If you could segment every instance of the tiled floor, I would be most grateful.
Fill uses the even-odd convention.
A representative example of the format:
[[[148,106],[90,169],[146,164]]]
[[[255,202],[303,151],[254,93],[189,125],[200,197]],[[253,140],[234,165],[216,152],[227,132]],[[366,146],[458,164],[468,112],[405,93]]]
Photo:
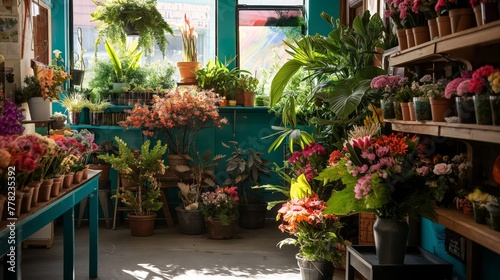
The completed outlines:
[[[280,232],[273,221],[268,221],[265,228],[254,230],[238,229],[236,238],[229,240],[212,240],[203,235],[183,235],[178,233],[176,228],[167,228],[162,224],[156,226],[154,236],[148,237],[132,237],[126,224],[113,231],[101,225],[99,235],[99,279],[114,280],[168,280],[183,280],[187,279],[202,280],[254,279],[265,280],[300,280],[301,276],[294,257],[298,248],[288,246],[281,249],[276,247],[277,242],[289,236]],[[31,247],[23,250],[22,267],[22,279],[35,280],[62,279],[63,263],[63,246],[62,229],[60,225],[55,226],[55,242],[51,249]],[[81,228],[76,230],[76,279],[88,279],[88,226],[84,223]],[[336,270],[334,280],[344,279],[344,271]]]

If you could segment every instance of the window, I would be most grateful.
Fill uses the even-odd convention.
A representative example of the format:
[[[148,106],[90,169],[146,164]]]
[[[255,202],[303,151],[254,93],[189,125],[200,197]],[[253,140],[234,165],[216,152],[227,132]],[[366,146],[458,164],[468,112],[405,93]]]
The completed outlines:
[[[157,0],[157,7],[174,31],[174,36],[168,36],[169,44],[167,46],[166,59],[176,62],[181,60],[182,41],[179,29],[175,27],[183,23],[185,13],[199,35],[197,43],[200,62],[204,63],[215,56],[215,48],[216,44],[215,31],[215,0]],[[78,40],[79,30],[81,28],[81,35],[84,52],[84,60],[87,70],[91,70],[94,54],[94,43],[97,36],[97,23],[91,21],[90,13],[95,10],[95,6],[91,0],[79,0],[73,2],[73,51],[74,55],[73,59],[77,60],[81,50]],[[156,52],[149,57],[143,59],[142,63],[147,63],[163,59],[158,47]],[[101,44],[97,52],[98,57],[108,57],[103,44]]]
[[[276,6],[276,2],[280,1],[271,1],[275,6],[256,6],[238,5],[237,14],[237,21],[238,25],[237,34],[238,65],[241,69],[249,71],[260,79],[261,84],[269,84],[276,69],[284,63],[289,56],[286,52],[287,47],[284,41],[291,42],[292,39],[299,38],[304,32],[305,25],[303,1],[281,1],[289,3],[294,2],[302,5],[299,6]],[[239,4],[250,3],[260,3],[265,1],[249,0],[239,1]]]

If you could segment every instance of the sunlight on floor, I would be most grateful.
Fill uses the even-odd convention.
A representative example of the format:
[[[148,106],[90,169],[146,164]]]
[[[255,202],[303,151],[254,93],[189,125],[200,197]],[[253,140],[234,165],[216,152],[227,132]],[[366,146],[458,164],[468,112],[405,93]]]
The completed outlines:
[[[138,280],[190,280],[194,279],[199,280],[223,280],[244,279],[244,278],[260,280],[297,279],[297,273],[285,273],[281,272],[252,275],[246,272],[238,271],[238,268],[230,268],[228,267],[220,268],[216,271],[208,269],[196,270],[185,270],[182,275],[172,276],[153,265],[149,264],[136,264],[143,269],[130,270],[124,269],[122,271]],[[225,272],[221,273],[220,269],[221,269]]]

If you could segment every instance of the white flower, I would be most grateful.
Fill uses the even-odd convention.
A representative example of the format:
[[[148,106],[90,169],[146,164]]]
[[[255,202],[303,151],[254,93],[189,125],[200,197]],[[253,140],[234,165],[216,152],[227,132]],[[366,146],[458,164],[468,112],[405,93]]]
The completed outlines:
[[[453,165],[444,163],[440,163],[435,165],[433,170],[434,174],[439,175],[443,175],[450,174],[452,170],[452,166]]]

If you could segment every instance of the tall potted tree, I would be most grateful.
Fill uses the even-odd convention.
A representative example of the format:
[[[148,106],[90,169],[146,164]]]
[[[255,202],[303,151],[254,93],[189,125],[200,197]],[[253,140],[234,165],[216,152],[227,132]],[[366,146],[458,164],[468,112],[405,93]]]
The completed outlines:
[[[264,227],[267,207],[267,204],[260,194],[260,190],[251,186],[259,186],[261,181],[261,176],[269,176],[271,170],[267,167],[270,163],[270,161],[262,157],[262,153],[249,148],[244,149],[239,146],[238,142],[230,141],[230,145],[222,143],[224,147],[229,149],[233,147],[233,151],[231,155],[227,160],[226,171],[228,177],[224,180],[224,185],[229,186],[233,185],[238,186],[240,200],[239,207],[239,226],[243,228],[260,228]]]
[[[128,188],[123,187],[117,192],[116,196],[134,211],[128,214],[131,232],[132,236],[149,236],[153,234],[156,215],[155,211],[157,211],[162,207],[162,203],[159,199],[161,190],[158,183],[157,175],[165,173],[165,166],[162,158],[166,152],[168,146],[162,145],[159,139],[154,147],[150,148],[151,142],[147,139],[142,145],[139,151],[130,149],[124,141],[118,137],[114,138],[118,145],[119,152],[118,156],[112,155],[99,155],[98,157],[106,162],[110,163],[113,168],[133,183],[136,188],[132,190]]]

